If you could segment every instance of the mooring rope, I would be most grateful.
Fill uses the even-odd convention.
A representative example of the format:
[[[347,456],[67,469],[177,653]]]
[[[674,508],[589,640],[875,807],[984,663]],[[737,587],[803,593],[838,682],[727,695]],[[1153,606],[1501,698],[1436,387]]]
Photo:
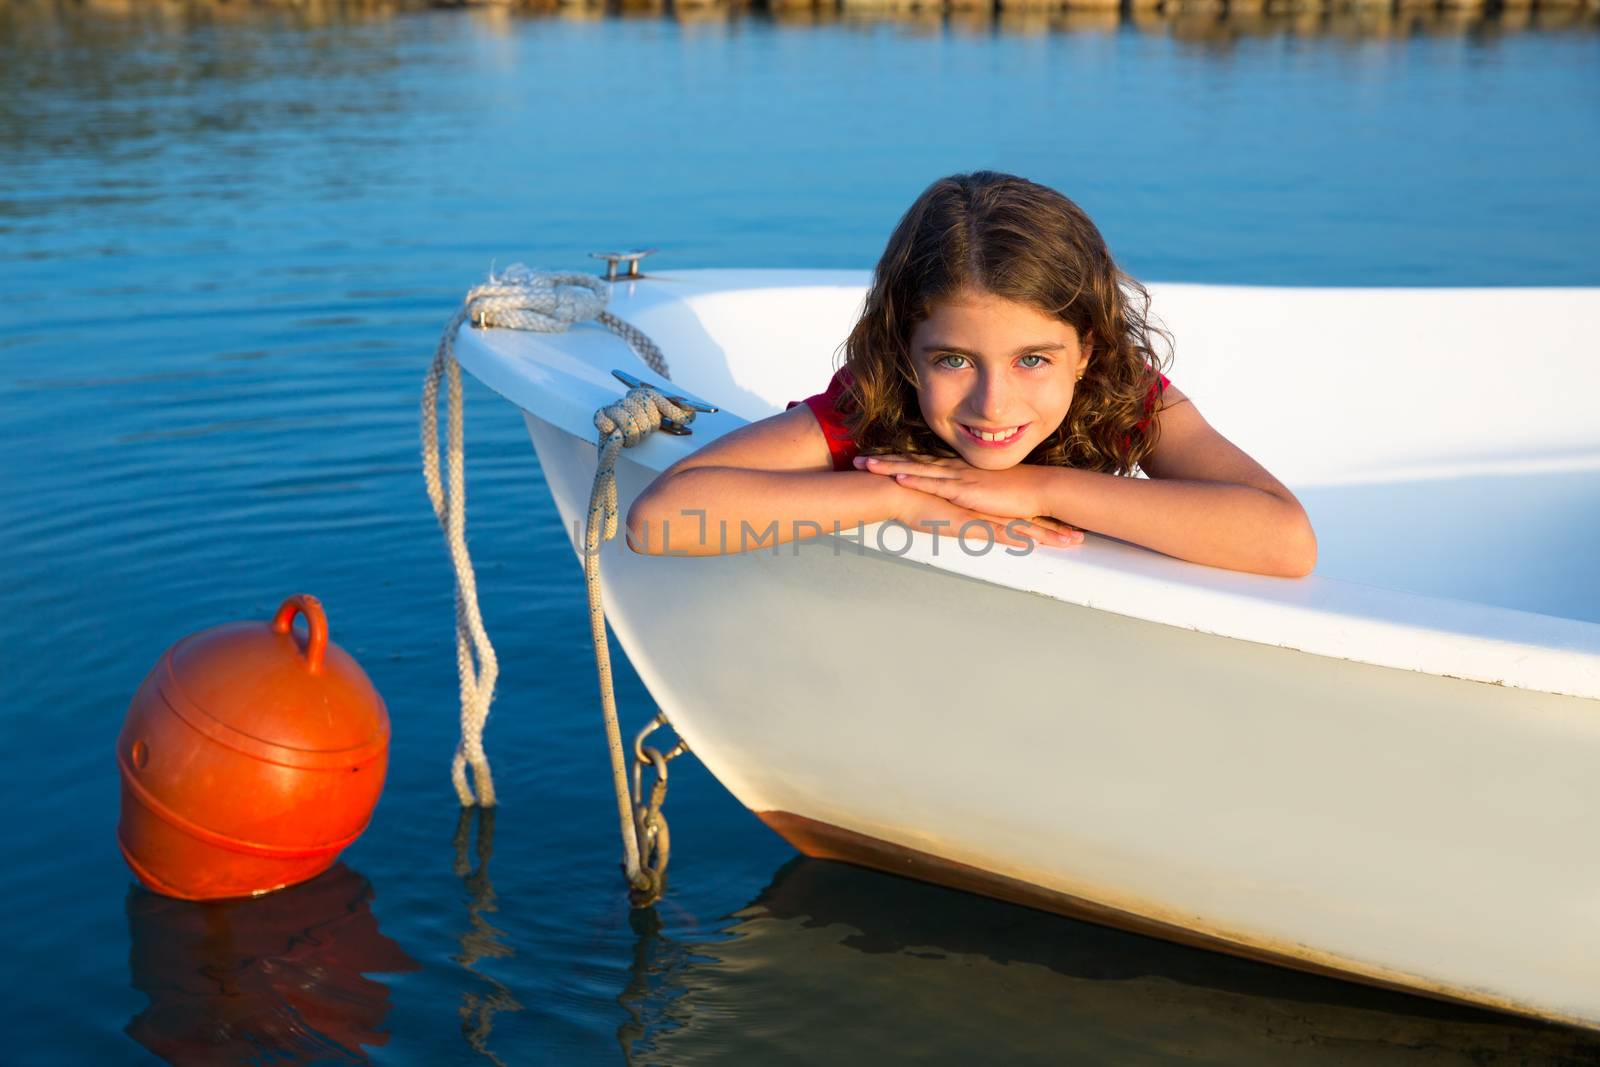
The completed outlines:
[[[615,701],[600,582],[599,555],[602,543],[615,537],[618,521],[615,464],[622,448],[635,446],[659,428],[664,418],[681,423],[692,422],[697,409],[680,405],[646,383],[631,388],[621,399],[598,410],[593,421],[599,433],[597,469],[590,500],[585,529],[584,568],[605,725],[624,846],[624,870],[635,906],[645,906],[660,898],[669,842],[659,810],[666,788],[665,762],[657,760],[658,779],[650,804],[630,795],[619,721]],[[640,837],[645,847],[641,856]]]
[[[463,323],[558,333],[578,322],[594,319],[625,340],[656,374],[671,380],[662,352],[643,332],[603,309],[608,294],[603,281],[588,275],[538,273],[518,264],[471,291],[444,331],[423,389],[421,429],[425,479],[434,512],[445,534],[456,575],[456,634],[461,703],[461,733],[452,764],[452,780],[462,806],[494,807],[494,786],[482,739],[499,667],[479,611],[474,572],[466,545],[463,413],[460,367],[454,356],[454,340]],[[641,443],[666,420],[687,425],[699,409],[642,382],[595,413],[598,459],[585,530],[584,567],[602,705],[624,847],[624,871],[635,906],[648,906],[661,896],[670,838],[660,809],[666,790],[666,762],[687,748],[682,741],[666,754],[640,746],[642,738],[662,722],[659,715],[636,743],[636,760],[651,763],[659,775],[648,800],[643,799],[636,767],[631,795],[612,680],[599,573],[599,547],[615,536],[619,519],[615,467],[620,449]],[[439,383],[448,374],[446,464],[448,484],[441,477],[437,416]]]
[[[605,282],[588,274],[537,272],[518,263],[469,291],[462,305],[445,327],[426,380],[421,403],[421,433],[424,475],[432,507],[446,538],[456,577],[456,638],[461,707],[461,735],[452,761],[452,780],[462,806],[495,804],[494,786],[482,739],[498,673],[497,660],[479,611],[474,569],[466,546],[463,411],[460,368],[453,354],[456,336],[463,323],[560,333],[576,323],[593,319],[620,335],[656,373],[669,378],[663,354],[645,334],[604,310],[608,294]],[[437,413],[440,382],[448,374],[446,476],[442,477]],[[467,781],[466,767],[472,768],[472,784]]]

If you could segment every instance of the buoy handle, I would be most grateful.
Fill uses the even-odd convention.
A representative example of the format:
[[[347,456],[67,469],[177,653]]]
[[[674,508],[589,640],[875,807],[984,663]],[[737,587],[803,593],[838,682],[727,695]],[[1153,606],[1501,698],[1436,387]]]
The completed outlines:
[[[274,632],[281,634],[292,634],[294,617],[300,613],[306,618],[309,630],[309,637],[306,653],[308,671],[313,674],[321,673],[324,654],[328,639],[328,626],[325,614],[318,598],[308,594],[296,594],[286,599],[278,610],[272,624]]]

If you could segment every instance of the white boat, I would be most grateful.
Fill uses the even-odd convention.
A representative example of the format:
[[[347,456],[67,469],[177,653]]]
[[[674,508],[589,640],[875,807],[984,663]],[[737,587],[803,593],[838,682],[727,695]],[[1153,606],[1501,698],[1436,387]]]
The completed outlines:
[[[1080,548],[972,554],[890,525],[716,558],[643,556],[614,539],[602,551],[603,602],[617,637],[668,720],[731,794],[806,854],[847,860],[1209,948],[1570,1024],[1600,1028],[1600,572],[1593,547],[1600,520],[1600,290],[1291,289],[1152,284],[1153,310],[1178,341],[1171,376],[1211,422],[1297,492],[1319,532],[1320,564],[1309,579],[1275,579],[1194,565],[1093,535]],[[615,336],[593,323],[556,335],[463,327],[455,351],[465,369],[521,408],[555,502],[578,551],[596,460],[594,412],[624,392],[614,368],[722,409],[694,420],[692,437],[655,434],[618,463],[622,512],[663,468],[719,435],[822,389],[863,297],[865,271],[698,270],[614,282],[608,309],[652,336],[671,364],[669,387]]]

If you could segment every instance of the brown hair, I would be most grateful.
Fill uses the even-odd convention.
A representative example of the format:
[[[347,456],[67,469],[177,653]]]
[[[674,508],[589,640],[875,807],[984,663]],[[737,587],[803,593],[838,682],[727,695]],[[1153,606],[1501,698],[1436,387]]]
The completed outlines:
[[[1050,188],[1011,175],[984,171],[940,179],[927,188],[899,221],[876,268],[862,314],[845,343],[846,363],[853,379],[841,409],[856,444],[864,454],[894,452],[955,456],[955,452],[924,424],[916,397],[917,377],[909,350],[911,333],[938,303],[966,286],[1028,304],[1071,325],[1093,348],[1064,422],[1027,457],[1025,461],[1128,475],[1156,444],[1156,422],[1138,429],[1163,363],[1171,360],[1171,338],[1147,322],[1148,292],[1115,265],[1097,227],[1075,203]],[[1152,337],[1164,340],[1165,362],[1155,352]]]

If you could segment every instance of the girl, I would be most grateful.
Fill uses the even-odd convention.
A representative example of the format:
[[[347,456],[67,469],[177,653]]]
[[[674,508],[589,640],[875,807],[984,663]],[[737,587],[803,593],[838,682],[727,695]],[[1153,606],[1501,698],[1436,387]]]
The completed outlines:
[[[1145,316],[1148,293],[1116,267],[1096,227],[1076,204],[1049,188],[1009,175],[986,171],[940,179],[923,192],[899,222],[875,271],[862,315],[845,344],[846,361],[824,392],[718,439],[664,471],[633,504],[627,520],[630,547],[642,552],[702,555],[737,549],[741,531],[768,532],[775,521],[778,542],[840,526],[895,520],[928,533],[982,537],[1021,547],[1077,545],[1087,529],[1190,561],[1271,575],[1304,576],[1316,565],[1316,538],[1301,504],[1275,477],[1212,428],[1162,372]]]

